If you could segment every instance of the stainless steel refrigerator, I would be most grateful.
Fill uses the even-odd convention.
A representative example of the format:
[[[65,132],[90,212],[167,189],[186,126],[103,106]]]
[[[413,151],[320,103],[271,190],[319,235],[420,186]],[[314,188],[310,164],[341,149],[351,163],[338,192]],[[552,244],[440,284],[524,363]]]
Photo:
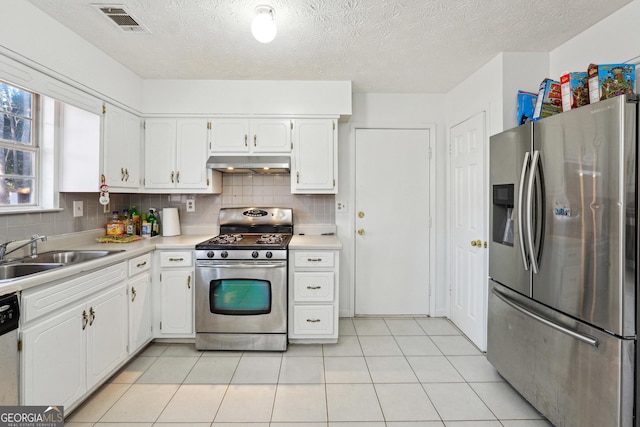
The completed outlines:
[[[638,98],[633,94],[603,101],[524,125],[491,137],[490,144],[491,211],[490,216],[488,336],[487,357],[505,379],[557,427],[587,427],[640,426],[636,414],[638,406],[638,353],[636,336],[638,323],[637,260],[637,190]]]

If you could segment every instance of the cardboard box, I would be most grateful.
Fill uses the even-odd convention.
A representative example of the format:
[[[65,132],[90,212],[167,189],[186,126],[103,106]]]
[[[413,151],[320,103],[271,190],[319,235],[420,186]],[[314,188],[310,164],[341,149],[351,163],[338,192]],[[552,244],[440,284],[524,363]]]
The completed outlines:
[[[535,121],[562,112],[562,104],[561,87],[559,82],[547,78],[542,81],[540,85],[536,101],[536,105],[534,110],[533,119]]]
[[[592,103],[624,94],[635,92],[635,64],[590,64],[588,68],[589,92],[590,103]]]
[[[523,91],[519,90],[517,97],[517,121],[518,125],[521,125],[532,120],[533,115],[536,103],[537,94]]]
[[[589,104],[588,72],[573,72],[564,74],[560,77],[560,81],[562,98],[562,107],[563,111],[567,111]]]

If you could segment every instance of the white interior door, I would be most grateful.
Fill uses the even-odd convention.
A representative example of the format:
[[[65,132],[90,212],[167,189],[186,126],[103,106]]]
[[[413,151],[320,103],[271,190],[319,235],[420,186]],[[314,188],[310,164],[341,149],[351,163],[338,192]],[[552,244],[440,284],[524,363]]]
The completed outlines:
[[[430,244],[429,191],[430,159],[429,155],[430,133],[429,129],[357,129],[355,141],[356,148],[355,237],[355,297],[354,310],[356,315],[427,315],[429,310],[429,250]]]
[[[452,128],[450,132],[451,150],[451,204],[450,208],[451,228],[451,297],[450,304],[451,320],[482,350],[486,349],[487,267],[487,256],[486,241],[487,237],[485,167],[485,116],[484,111]]]

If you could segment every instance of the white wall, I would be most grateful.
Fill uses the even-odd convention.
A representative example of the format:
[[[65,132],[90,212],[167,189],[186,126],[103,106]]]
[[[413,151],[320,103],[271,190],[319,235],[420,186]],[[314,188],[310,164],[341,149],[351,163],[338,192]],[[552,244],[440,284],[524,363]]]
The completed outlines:
[[[25,0],[2,0],[2,11],[3,19],[0,28],[0,54],[30,66],[35,69],[86,91],[97,96],[136,111],[140,111],[142,104],[142,80],[135,74]]]
[[[355,127],[378,126],[400,127],[431,126],[435,128],[434,143],[435,152],[432,164],[435,169],[435,175],[437,194],[433,195],[436,206],[436,214],[433,225],[437,247],[435,268],[436,278],[434,285],[435,299],[435,311],[430,315],[443,315],[446,287],[446,283],[442,275],[445,271],[445,252],[439,249],[447,244],[444,231],[445,201],[444,187],[445,173],[443,158],[445,158],[445,113],[444,109],[445,95],[417,94],[353,94],[353,114],[349,123],[339,125],[339,192],[336,197],[336,201],[346,201],[349,209],[345,212],[336,212],[335,217],[339,237],[343,244],[340,266],[340,316],[352,315],[349,311],[352,304],[354,247],[355,183],[355,152],[353,131]],[[394,173],[391,169],[384,173]]]
[[[550,54],[550,76],[558,76],[567,71],[577,71],[586,70],[590,63],[610,63],[637,62],[640,58],[640,1],[636,0],[632,2],[554,50]]]

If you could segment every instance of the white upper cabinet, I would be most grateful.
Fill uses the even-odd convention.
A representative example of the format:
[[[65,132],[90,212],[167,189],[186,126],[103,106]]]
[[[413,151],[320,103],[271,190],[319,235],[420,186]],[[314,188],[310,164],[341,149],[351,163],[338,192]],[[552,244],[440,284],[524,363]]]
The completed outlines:
[[[331,119],[300,119],[295,121],[293,136],[294,148],[292,157],[291,182],[291,192],[307,194],[337,194],[337,130],[336,121]]]
[[[104,148],[104,175],[111,191],[122,189],[129,191],[136,191],[140,188],[141,166],[141,119],[127,111],[111,105],[105,105],[104,112],[103,134]]]
[[[222,118],[211,120],[211,144],[210,149],[211,153],[241,154],[252,153],[258,154],[263,153],[291,153],[293,121],[288,119],[272,119]]]
[[[175,190],[201,192],[221,192],[221,179],[218,172],[213,173],[206,168],[210,121],[206,119],[148,119],[145,123],[145,189]]]

